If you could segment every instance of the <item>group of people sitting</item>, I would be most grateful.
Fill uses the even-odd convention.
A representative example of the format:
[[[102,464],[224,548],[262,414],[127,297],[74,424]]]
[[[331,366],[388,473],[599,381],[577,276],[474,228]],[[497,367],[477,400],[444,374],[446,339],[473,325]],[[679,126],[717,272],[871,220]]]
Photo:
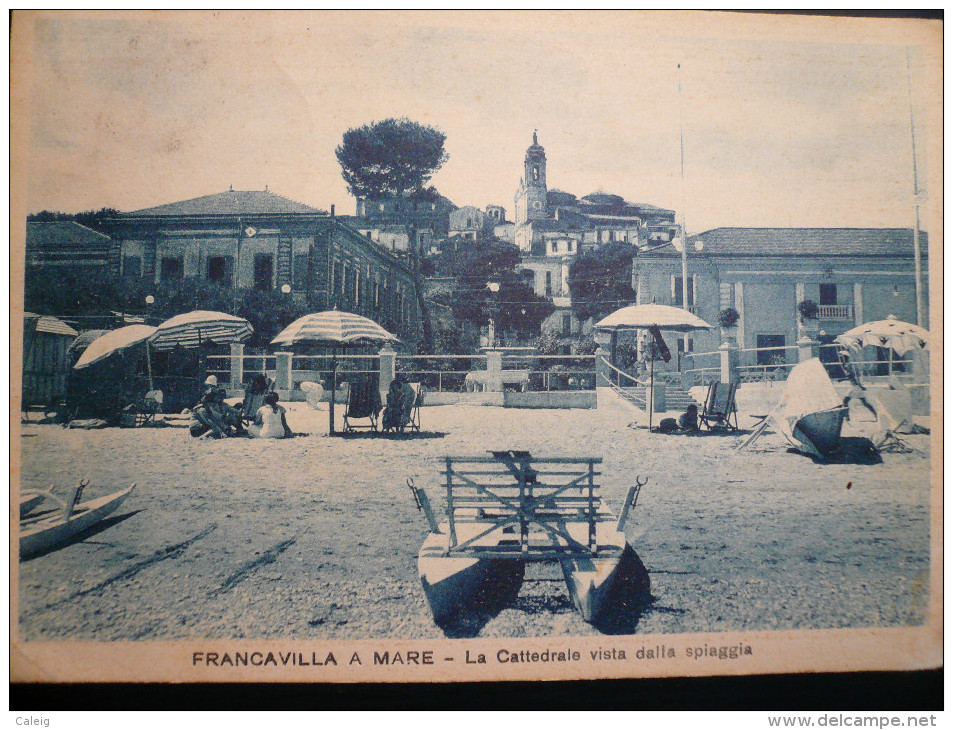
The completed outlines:
[[[279,403],[278,393],[270,390],[268,380],[262,375],[257,375],[246,391],[241,409],[230,405],[226,402],[226,390],[219,387],[215,375],[206,379],[204,392],[200,402],[192,409],[190,425],[191,437],[219,438],[238,437],[265,438],[289,438],[294,435],[287,423],[285,410]]]

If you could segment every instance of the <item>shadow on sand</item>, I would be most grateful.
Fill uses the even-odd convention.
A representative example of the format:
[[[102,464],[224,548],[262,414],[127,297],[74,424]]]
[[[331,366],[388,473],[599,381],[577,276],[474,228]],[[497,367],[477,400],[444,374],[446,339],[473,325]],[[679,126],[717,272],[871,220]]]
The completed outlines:
[[[792,453],[802,454],[809,457],[817,464],[838,464],[871,465],[881,464],[883,460],[879,452],[870,439],[862,437],[842,437],[836,451],[827,454],[825,458],[819,458],[815,455],[807,454],[795,448],[787,449]]]
[[[606,608],[599,620],[593,623],[594,627],[604,634],[611,635],[631,634],[635,632],[642,614],[651,605],[650,580],[648,571],[633,548],[627,544],[623,554],[618,576],[608,595]]]
[[[524,575],[524,564],[517,560],[507,561],[506,570],[494,570],[481,588],[476,598],[451,616],[438,623],[448,638],[475,638],[485,625],[505,608],[512,606],[520,590]]]
[[[366,438],[392,440],[399,441],[410,440],[444,438],[448,435],[443,432],[425,432],[401,433],[387,433],[368,431],[361,431],[357,432],[342,433],[338,432],[334,434],[334,438],[353,439],[362,439]]]
[[[72,536],[66,540],[58,543],[45,550],[33,554],[27,557],[20,558],[22,562],[26,562],[79,542],[83,542],[107,529],[128,519],[143,511],[144,510],[135,510],[130,512],[109,517],[99,522],[83,531]]]

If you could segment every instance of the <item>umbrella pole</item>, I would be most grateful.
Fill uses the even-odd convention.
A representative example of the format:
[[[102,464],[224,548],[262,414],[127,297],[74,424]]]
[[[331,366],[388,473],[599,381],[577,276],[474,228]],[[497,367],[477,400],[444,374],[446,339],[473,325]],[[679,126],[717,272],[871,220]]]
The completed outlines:
[[[147,366],[149,389],[151,391],[154,389],[153,384],[153,377],[151,365],[151,357],[150,348],[148,340],[146,340],[146,354]]]
[[[335,433],[334,420],[336,392],[336,371],[337,367],[336,356],[336,345],[332,350],[331,395],[330,393],[329,408],[329,435],[334,437]]]
[[[649,430],[651,430],[652,426],[653,413],[655,404],[654,399],[654,352],[652,352],[650,364],[650,384],[649,395],[646,400],[647,404],[649,405],[648,409],[649,413]]]

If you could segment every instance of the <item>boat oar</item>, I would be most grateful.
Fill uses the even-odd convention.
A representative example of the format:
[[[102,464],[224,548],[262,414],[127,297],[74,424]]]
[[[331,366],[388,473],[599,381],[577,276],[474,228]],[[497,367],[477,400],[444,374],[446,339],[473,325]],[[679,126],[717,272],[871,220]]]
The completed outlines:
[[[407,478],[406,482],[411,492],[416,504],[418,511],[423,511],[428,521],[432,533],[439,533],[439,528],[434,516],[430,502],[424,490],[415,487],[413,478]]]

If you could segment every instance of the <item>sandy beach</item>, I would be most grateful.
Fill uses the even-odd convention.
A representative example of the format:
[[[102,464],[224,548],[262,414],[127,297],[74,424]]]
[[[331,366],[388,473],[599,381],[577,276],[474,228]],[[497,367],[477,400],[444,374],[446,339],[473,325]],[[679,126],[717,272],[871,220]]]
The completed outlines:
[[[417,576],[416,556],[428,528],[405,483],[408,477],[427,491],[441,510],[440,457],[482,454],[488,449],[525,449],[536,455],[598,455],[604,458],[603,497],[615,510],[637,475],[649,477],[626,533],[650,576],[650,597],[628,619],[626,631],[639,634],[920,625],[925,620],[929,590],[929,435],[904,436],[916,453],[882,453],[882,464],[856,458],[822,465],[788,450],[778,434],[765,435],[750,450],[735,452],[740,435],[665,436],[632,426],[633,415],[617,404],[593,410],[527,410],[461,405],[423,407],[423,434],[410,438],[328,438],[327,411],[287,403],[291,428],[308,435],[281,441],[237,439],[215,441],[191,439],[182,419],[177,427],[84,431],[31,423],[22,426],[22,486],[63,488],[89,477],[89,496],[110,493],[135,481],[137,488],[104,529],[48,554],[19,563],[19,632],[22,639],[169,640],[191,638],[406,638],[446,636],[431,618]],[[558,566],[531,566],[518,597],[501,611],[459,628],[457,635],[495,637],[597,634],[574,611]],[[846,423],[843,435],[855,441],[873,435],[873,422]],[[742,407],[741,427],[748,430],[755,422]]]

